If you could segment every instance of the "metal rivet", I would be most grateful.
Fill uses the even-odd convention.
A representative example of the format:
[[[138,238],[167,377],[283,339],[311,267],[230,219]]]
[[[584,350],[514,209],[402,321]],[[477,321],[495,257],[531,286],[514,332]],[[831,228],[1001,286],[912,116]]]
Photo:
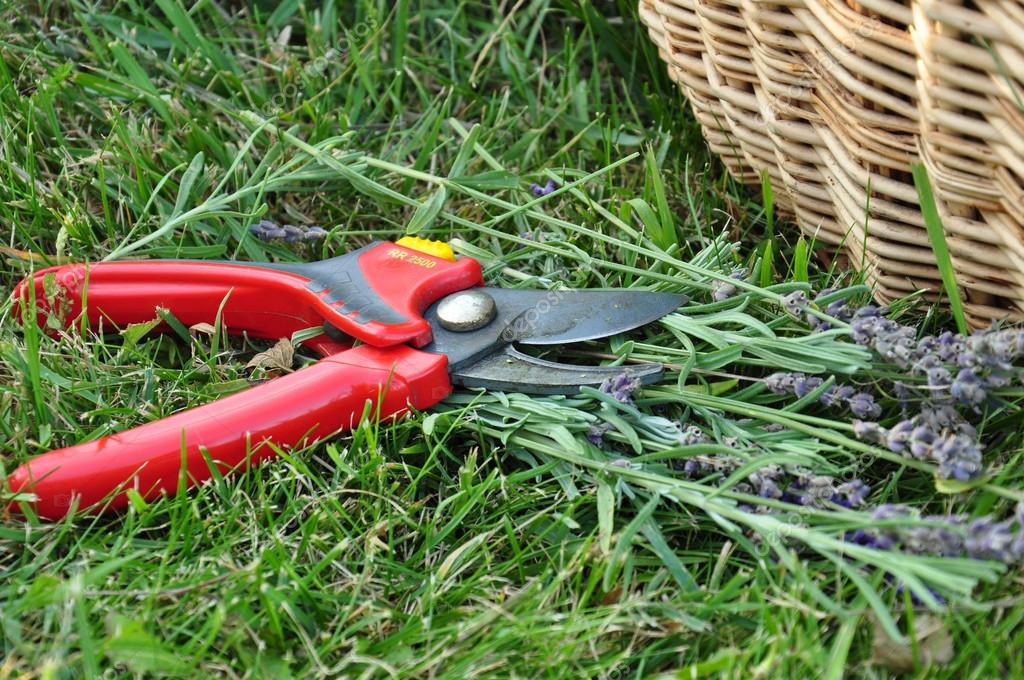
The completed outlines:
[[[483,291],[475,290],[470,290],[453,294],[444,299],[437,307],[437,316],[442,327],[448,330],[456,332],[465,332],[478,329],[490,323],[496,316],[496,305],[492,297]]]

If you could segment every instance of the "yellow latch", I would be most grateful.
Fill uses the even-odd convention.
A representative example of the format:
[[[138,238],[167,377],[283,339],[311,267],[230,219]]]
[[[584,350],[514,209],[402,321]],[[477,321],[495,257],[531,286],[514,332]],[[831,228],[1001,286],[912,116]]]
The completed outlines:
[[[444,259],[451,261],[455,261],[455,255],[451,247],[446,242],[427,239],[414,236],[404,236],[395,243],[400,246],[416,250],[432,256]]]

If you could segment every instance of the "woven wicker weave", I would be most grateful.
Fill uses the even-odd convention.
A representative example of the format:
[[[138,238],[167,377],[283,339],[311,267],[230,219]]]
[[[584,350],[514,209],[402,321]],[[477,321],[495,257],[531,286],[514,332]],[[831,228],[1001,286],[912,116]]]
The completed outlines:
[[[872,0],[640,0],[640,14],[676,82],[683,88],[710,146],[737,178],[754,183],[763,171],[770,177],[779,206],[794,216],[804,232],[822,242],[842,247],[855,265],[863,264],[883,301],[921,290],[936,292],[942,287],[909,169],[913,162],[923,162],[931,176],[970,322],[981,327],[995,319],[1024,317],[1024,0],[911,0],[907,2]]]

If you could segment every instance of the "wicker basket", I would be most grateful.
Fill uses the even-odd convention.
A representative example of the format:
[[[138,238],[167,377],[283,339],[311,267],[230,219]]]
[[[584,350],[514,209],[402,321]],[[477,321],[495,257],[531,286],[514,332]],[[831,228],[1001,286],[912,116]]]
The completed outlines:
[[[771,179],[779,206],[795,217],[804,233],[845,250],[855,265],[863,264],[883,301],[920,290],[937,291],[942,287],[909,169],[912,162],[924,162],[933,183],[970,322],[980,328],[995,319],[1024,317],[1024,2],[1020,0],[913,0],[906,2],[880,0],[640,0],[640,14],[676,82],[683,88],[710,146],[737,178],[754,183],[764,171]]]

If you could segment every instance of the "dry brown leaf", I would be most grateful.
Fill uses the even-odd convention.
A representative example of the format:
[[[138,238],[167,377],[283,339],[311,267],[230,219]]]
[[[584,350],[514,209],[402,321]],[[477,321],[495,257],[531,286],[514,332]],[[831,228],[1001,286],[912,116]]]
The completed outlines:
[[[247,370],[263,369],[267,374],[278,374],[290,372],[294,361],[294,347],[288,338],[282,338],[272,347],[253,356],[246,366]]]
[[[939,617],[924,613],[915,616],[913,634],[917,642],[920,666],[943,665],[949,663],[953,657],[953,645],[952,638],[943,620]],[[871,663],[899,673],[906,673],[915,670],[912,646],[910,641],[902,642],[892,640],[876,620],[874,627]]]
[[[206,322],[199,322],[189,327],[189,331],[207,335],[213,335],[217,332],[215,326]]]
[[[608,606],[616,603],[620,600],[623,590],[621,585],[616,585],[600,598],[600,604]]]
[[[55,265],[73,263],[75,259],[67,257],[52,255],[47,255],[0,245],[0,254],[5,255],[15,261],[28,262],[38,265]]]

